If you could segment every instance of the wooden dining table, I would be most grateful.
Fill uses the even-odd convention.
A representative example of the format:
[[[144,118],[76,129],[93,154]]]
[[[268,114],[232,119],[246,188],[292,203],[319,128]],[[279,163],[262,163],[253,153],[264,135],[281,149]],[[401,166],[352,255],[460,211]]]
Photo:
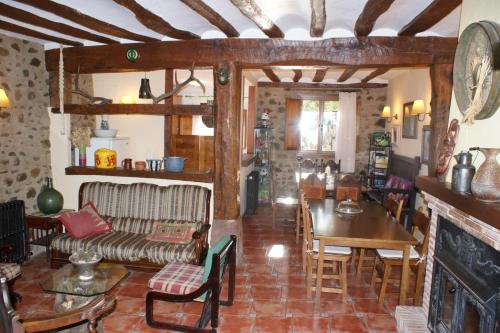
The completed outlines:
[[[338,202],[332,198],[308,200],[311,212],[314,238],[319,240],[319,250],[318,257],[322,259],[326,245],[344,246],[362,248],[403,250],[403,263],[401,276],[399,304],[405,305],[409,274],[409,256],[411,246],[417,244],[417,240],[398,223],[394,222],[387,216],[386,211],[381,205],[373,201],[359,201],[360,206],[363,210],[363,213],[349,215],[345,214],[340,214],[335,211]],[[322,290],[323,260],[318,260],[317,277],[317,283],[316,290]],[[315,295],[319,297],[320,291]]]

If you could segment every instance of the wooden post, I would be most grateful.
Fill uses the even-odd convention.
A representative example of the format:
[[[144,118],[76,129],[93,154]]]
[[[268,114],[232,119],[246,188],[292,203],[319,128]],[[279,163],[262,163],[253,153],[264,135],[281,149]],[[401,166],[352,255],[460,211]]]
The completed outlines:
[[[164,116],[164,156],[169,156],[171,148],[172,140],[172,116]],[[173,69],[165,69],[165,92],[172,91],[174,87],[174,83],[173,79],[174,71]],[[174,95],[169,98],[165,99],[165,107],[170,109],[173,105]]]
[[[239,132],[240,124],[239,120],[240,116],[241,82],[241,69],[234,63],[225,61],[219,63],[215,66],[214,71],[223,68],[229,73],[229,82],[222,86],[217,80],[217,74],[214,72],[215,98],[215,104],[216,108],[215,119],[215,163],[214,186],[214,218],[226,220],[231,219],[237,219],[239,216],[239,204],[238,200],[239,192],[239,158],[240,136]]]
[[[432,90],[431,109],[431,121],[430,152],[428,170],[428,175],[435,177],[439,154],[443,144],[443,141],[446,135],[449,119],[449,115],[452,91],[453,89],[453,78],[452,76],[453,64],[435,64],[430,66],[430,74]]]

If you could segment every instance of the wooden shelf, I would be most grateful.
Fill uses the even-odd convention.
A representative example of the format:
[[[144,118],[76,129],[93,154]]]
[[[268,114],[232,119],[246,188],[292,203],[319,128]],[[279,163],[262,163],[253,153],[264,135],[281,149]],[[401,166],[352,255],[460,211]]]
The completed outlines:
[[[103,114],[112,115],[117,115],[128,114],[132,115],[136,114],[141,115],[213,115],[214,106],[205,103],[198,105],[171,105],[161,104],[111,104],[99,105],[77,104],[64,104],[65,113],[70,114],[97,115]],[[60,113],[60,108],[52,108],[51,113]]]
[[[486,223],[499,230],[500,230],[500,204],[483,202],[476,199],[471,195],[452,191],[450,183],[439,182],[436,178],[424,176],[416,176],[416,187],[425,192],[472,216]]]
[[[211,183],[213,182],[213,174],[211,171],[207,172],[203,172],[192,170],[186,170],[182,172],[169,172],[164,170],[158,171],[141,171],[133,169],[113,168],[115,169],[100,169],[93,167],[82,167],[72,166],[66,168],[65,171],[66,175],[96,175],[105,176],[128,177],[149,178],[178,180]]]

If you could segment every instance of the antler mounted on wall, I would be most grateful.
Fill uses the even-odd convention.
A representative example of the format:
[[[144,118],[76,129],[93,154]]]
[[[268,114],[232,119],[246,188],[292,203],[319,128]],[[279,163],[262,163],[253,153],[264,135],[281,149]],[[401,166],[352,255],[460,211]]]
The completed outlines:
[[[92,104],[101,105],[110,104],[113,102],[112,99],[110,99],[102,97],[94,97],[80,89],[79,88],[79,70],[76,75],[75,82],[75,89],[72,90],[72,93],[80,95],[88,100],[88,104]]]
[[[163,100],[167,98],[176,94],[189,84],[191,82],[196,82],[199,84],[203,91],[204,94],[205,92],[205,87],[202,82],[198,79],[194,77],[194,62],[192,66],[190,69],[190,76],[184,81],[180,83],[178,81],[177,77],[177,73],[175,73],[175,82],[176,84],[173,90],[169,92],[166,92],[161,95],[157,97],[153,96],[153,100],[154,104],[157,104]]]

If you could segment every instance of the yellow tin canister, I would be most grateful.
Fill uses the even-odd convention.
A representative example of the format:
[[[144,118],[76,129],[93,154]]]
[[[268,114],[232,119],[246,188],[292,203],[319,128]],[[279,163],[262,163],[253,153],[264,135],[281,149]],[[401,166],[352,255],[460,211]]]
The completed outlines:
[[[95,151],[95,164],[96,168],[108,169],[117,167],[116,166],[116,152],[112,150],[106,148],[102,148]]]

